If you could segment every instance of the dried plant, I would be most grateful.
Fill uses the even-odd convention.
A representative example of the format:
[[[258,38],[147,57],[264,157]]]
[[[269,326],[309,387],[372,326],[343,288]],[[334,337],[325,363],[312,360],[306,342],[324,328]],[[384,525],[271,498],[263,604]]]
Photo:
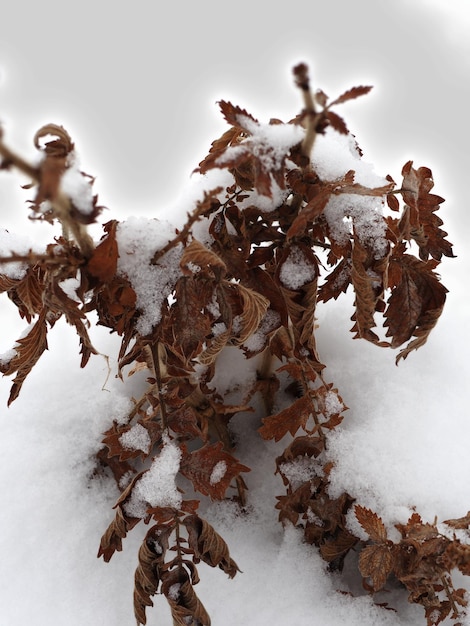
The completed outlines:
[[[32,166],[8,148],[0,136],[1,168],[19,168],[31,178],[36,194],[31,204],[34,218],[62,224],[63,233],[42,252],[4,255],[0,285],[31,326],[0,365],[3,375],[14,375],[9,404],[17,398],[25,379],[47,347],[47,333],[62,315],[80,338],[82,367],[96,351],[87,332],[89,313],[121,338],[118,369],[147,370],[147,388],[128,415],[106,431],[96,462],[113,474],[121,490],[114,519],[102,536],[98,554],[108,561],[140,520],[151,525],[140,548],[135,576],[134,606],[137,624],[146,624],[146,610],[157,592],[166,596],[176,625],[209,625],[210,618],[194,590],[199,578],[197,566],[201,560],[233,577],[239,571],[224,540],[198,512],[199,501],[184,494],[181,479],[197,493],[216,501],[229,497],[245,507],[249,485],[245,474],[251,469],[238,461],[231,423],[233,415],[251,411],[262,439],[288,442],[275,464],[286,490],[278,499],[279,520],[302,529],[307,542],[316,545],[331,570],[341,571],[350,551],[359,551],[358,573],[370,594],[380,591],[393,576],[406,590],[410,601],[423,605],[428,626],[441,623],[447,616],[459,621],[468,603],[463,590],[452,586],[452,569],[470,574],[470,547],[462,536],[469,531],[470,516],[445,522],[447,532],[413,514],[406,525],[397,525],[402,540],[392,543],[380,515],[356,503],[347,492],[334,499],[329,496],[328,434],[341,426],[346,408],[338,390],[327,379],[315,342],[316,303],[336,299],[350,287],[355,291],[352,334],[382,347],[400,348],[397,362],[425,343],[443,309],[447,293],[436,272],[443,256],[454,256],[437,213],[444,199],[434,194],[431,169],[405,164],[399,186],[389,175],[378,187],[360,183],[354,169],[331,179],[320,170],[312,156],[318,136],[333,131],[348,139],[358,164],[362,155],[342,118],[332,108],[370,92],[370,86],[353,87],[331,102],[323,91],[312,92],[306,64],[297,64],[292,73],[303,98],[303,110],[287,123],[275,119],[264,125],[244,109],[222,100],[218,105],[230,128],[214,142],[196,170],[204,176],[214,169],[226,171],[228,184],[211,188],[189,211],[185,227],[171,232],[159,220],[149,220],[140,235],[129,222],[107,221],[100,242],[92,241],[86,226],[96,221],[102,210],[92,192],[93,179],[77,169],[73,142],[64,128],[49,124],[37,132],[33,142],[44,154],[39,166]],[[224,350],[238,350],[258,363],[256,378],[236,401],[219,392],[213,383]],[[348,527],[347,515],[352,508],[369,541],[360,540]],[[73,175],[79,195],[67,191],[66,178]],[[67,278],[76,281],[73,298],[63,286]],[[291,469],[296,465],[308,470],[300,479]],[[375,323],[380,314],[384,321],[381,335]]]

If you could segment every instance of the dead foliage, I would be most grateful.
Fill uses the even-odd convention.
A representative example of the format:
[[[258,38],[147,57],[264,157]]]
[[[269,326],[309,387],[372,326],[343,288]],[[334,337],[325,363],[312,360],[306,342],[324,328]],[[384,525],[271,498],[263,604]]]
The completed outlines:
[[[470,574],[470,548],[461,535],[469,529],[469,516],[444,522],[449,533],[413,514],[406,525],[397,525],[402,540],[393,543],[379,514],[360,506],[347,492],[333,499],[328,492],[331,467],[327,453],[329,433],[341,426],[347,408],[335,386],[329,382],[315,344],[315,314],[318,303],[337,299],[350,288],[354,292],[353,335],[381,347],[400,348],[397,362],[424,344],[443,310],[447,293],[436,271],[443,256],[454,256],[438,213],[444,199],[434,194],[431,170],[405,163],[399,185],[388,175],[379,186],[369,187],[358,182],[353,169],[331,180],[318,174],[312,154],[317,136],[332,131],[349,136],[347,125],[333,108],[368,93],[370,86],[353,87],[331,101],[323,91],[312,92],[306,64],[294,67],[294,80],[302,95],[304,108],[291,121],[272,120],[266,124],[232,102],[222,101],[218,105],[230,128],[214,142],[196,170],[202,174],[222,168],[232,175],[230,185],[206,191],[202,199],[189,207],[186,226],[152,249],[145,269],[159,277],[176,268],[174,279],[167,279],[150,332],[139,331],[146,312],[139,299],[139,288],[119,264],[124,255],[118,235],[124,224],[112,220],[103,225],[102,240],[93,242],[85,228],[101,214],[96,195],[90,194],[86,209],[66,192],[65,177],[74,169],[74,144],[64,128],[50,124],[39,130],[33,141],[42,154],[39,166],[31,166],[0,141],[1,168],[19,168],[31,178],[33,218],[61,223],[63,232],[42,254],[4,254],[1,262],[22,262],[24,274],[15,277],[2,268],[0,286],[30,326],[0,365],[1,373],[14,377],[9,403],[16,399],[27,376],[47,347],[47,334],[61,316],[74,328],[79,337],[82,367],[96,351],[88,336],[89,314],[121,338],[118,370],[147,370],[147,388],[127,416],[105,432],[96,462],[114,476],[122,492],[116,504],[115,516],[101,539],[98,555],[108,561],[140,520],[151,525],[140,548],[135,576],[134,606],[137,623],[146,624],[146,612],[157,592],[167,598],[175,624],[209,625],[210,618],[194,590],[199,578],[197,566],[201,561],[234,577],[239,570],[225,542],[208,521],[199,517],[196,494],[216,500],[231,498],[244,507],[248,496],[250,468],[239,461],[231,426],[233,416],[245,411],[260,423],[259,434],[264,440],[285,441],[285,450],[276,460],[276,470],[286,487],[276,506],[280,521],[302,529],[307,542],[316,546],[332,570],[341,571],[351,549],[359,552],[359,574],[370,594],[384,589],[391,577],[402,583],[410,601],[423,606],[427,625],[438,624],[447,617],[460,621],[467,603],[463,590],[453,588],[452,569]],[[259,363],[256,379],[236,397],[219,393],[214,382],[224,352],[235,349]],[[142,487],[170,454],[179,461],[171,497],[145,500]],[[363,542],[348,529],[347,516],[352,507],[369,540]],[[208,236],[199,241],[192,228],[197,223],[205,224]],[[334,224],[330,211],[335,205],[344,211]],[[64,281],[74,280],[74,295],[64,289]],[[80,171],[86,190],[94,180]],[[137,433],[141,444],[128,444]]]

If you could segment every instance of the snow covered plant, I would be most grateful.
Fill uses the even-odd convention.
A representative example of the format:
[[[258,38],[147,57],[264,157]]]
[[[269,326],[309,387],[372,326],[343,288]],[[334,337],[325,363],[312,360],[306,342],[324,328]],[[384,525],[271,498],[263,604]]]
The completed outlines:
[[[97,352],[87,332],[92,320],[120,336],[117,373],[139,372],[145,383],[126,418],[118,417],[97,444],[96,471],[115,479],[121,492],[111,523],[102,536],[98,554],[108,562],[132,529],[142,521],[150,527],[138,553],[133,605],[137,622],[143,625],[154,594],[164,594],[177,626],[210,624],[209,616],[195,592],[200,560],[234,577],[239,571],[224,540],[201,512],[203,499],[233,499],[241,516],[250,514],[249,468],[238,461],[244,437],[234,435],[233,417],[242,415],[273,449],[273,471],[279,474],[285,489],[276,506],[281,523],[297,527],[308,543],[316,546],[332,572],[353,571],[372,595],[392,585],[424,608],[427,625],[461,619],[468,601],[463,590],[453,585],[452,569],[470,575],[469,515],[440,523],[424,521],[416,511],[407,522],[388,529],[380,516],[344,492],[329,489],[333,462],[329,452],[329,434],[340,428],[346,409],[338,390],[328,380],[316,346],[316,305],[336,299],[349,289],[354,292],[353,336],[383,347],[399,348],[397,362],[424,344],[443,310],[447,292],[435,271],[444,256],[454,256],[437,213],[444,199],[432,193],[432,171],[406,162],[398,186],[390,176],[379,177],[367,163],[344,121],[332,108],[367,93],[371,87],[357,86],[331,101],[323,91],[311,92],[307,66],[299,63],[292,72],[303,99],[303,110],[287,123],[275,118],[264,124],[243,109],[224,100],[218,104],[230,128],[216,141],[193,175],[201,182],[197,193],[187,200],[187,221],[178,229],[158,219],[135,218],[104,223],[102,239],[94,241],[86,229],[102,212],[92,191],[93,179],[79,171],[71,138],[61,126],[47,125],[34,138],[43,158],[34,167],[8,148],[0,137],[2,168],[17,167],[30,177],[37,194],[31,204],[33,218],[61,223],[63,233],[43,250],[32,250],[13,235],[4,233],[0,285],[30,326],[0,363],[2,373],[14,377],[9,403],[16,399],[26,378],[47,346],[47,333],[62,316],[79,335],[82,367]],[[380,330],[375,323],[379,315],[385,320]]]

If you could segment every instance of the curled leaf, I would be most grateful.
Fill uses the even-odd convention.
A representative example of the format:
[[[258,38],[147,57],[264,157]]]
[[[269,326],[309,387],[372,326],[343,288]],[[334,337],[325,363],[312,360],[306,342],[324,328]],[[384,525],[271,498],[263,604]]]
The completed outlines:
[[[183,520],[188,532],[188,542],[190,547],[194,552],[195,558],[203,561],[213,567],[217,566],[232,578],[240,571],[236,563],[231,558],[227,544],[208,522],[196,515],[190,515]]]

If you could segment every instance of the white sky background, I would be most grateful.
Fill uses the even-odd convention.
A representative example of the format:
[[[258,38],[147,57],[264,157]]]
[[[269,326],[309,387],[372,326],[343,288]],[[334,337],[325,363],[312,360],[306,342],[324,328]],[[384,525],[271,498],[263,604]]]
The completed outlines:
[[[158,216],[173,221],[172,209],[195,167],[226,126],[215,102],[227,98],[262,120],[293,117],[302,105],[291,77],[291,67],[300,60],[309,63],[314,84],[333,97],[353,85],[374,84],[373,92],[338,109],[380,175],[389,173],[399,183],[401,167],[409,159],[433,169],[436,193],[447,198],[440,212],[458,258],[442,263],[443,282],[450,290],[448,308],[426,347],[397,369],[393,364],[394,355],[349,339],[349,313],[334,312],[323,340],[331,378],[343,390],[354,367],[377,378],[366,394],[352,388],[345,402],[372,411],[382,392],[384,416],[391,415],[394,398],[403,393],[403,403],[425,425],[427,412],[443,403],[458,429],[468,417],[467,403],[458,396],[468,383],[468,278],[470,274],[468,185],[470,28],[466,1],[410,0],[331,0],[321,3],[294,0],[284,5],[240,1],[235,4],[212,0],[198,3],[119,3],[100,1],[30,3],[18,0],[2,10],[2,34],[0,40],[0,119],[7,142],[26,156],[34,156],[33,134],[44,122],[63,123],[75,141],[84,171],[96,176],[95,190],[109,210],[103,220],[134,215]],[[46,362],[66,390],[74,383],[73,372],[67,379],[60,358],[67,365],[77,345],[73,336],[68,341],[51,340],[50,351],[10,416],[4,401],[0,408],[0,420],[4,420],[6,441],[14,441],[15,430],[34,417],[38,398],[45,398]],[[68,557],[60,543],[64,513],[49,520],[49,510],[28,510],[28,502],[41,502],[37,493],[28,488],[42,465],[25,463],[18,488],[8,500],[10,513],[20,514],[25,533],[35,537],[37,523],[51,529],[51,535],[35,546],[39,555],[56,550],[64,558]],[[50,240],[55,232],[50,226],[27,222],[23,177],[0,171],[0,226]],[[32,559],[27,543],[18,547],[18,572],[27,561],[38,590],[31,596],[38,604],[34,622],[10,621],[4,626],[52,626],[75,621],[58,610],[46,621],[51,598],[39,560]],[[78,592],[74,620],[92,625],[92,609],[100,613],[98,585],[115,594],[111,577],[125,578],[126,562],[115,558]],[[428,479],[436,484],[436,502],[430,501],[426,513],[433,514],[440,502],[450,510],[452,489],[447,497],[446,452],[452,459],[462,453],[459,442],[439,431],[444,443],[438,448],[432,428],[426,435],[429,450],[440,450],[442,468]],[[72,513],[75,505],[97,533],[93,547],[110,518],[110,511],[86,508],[87,502],[70,503],[70,495],[59,485],[56,492],[39,485],[52,499],[49,505]],[[263,566],[275,593],[302,568],[304,578],[314,574],[304,562],[274,562],[274,554],[266,554]],[[346,604],[342,608],[330,599],[336,617],[329,624],[317,589],[319,625],[371,626]],[[62,405],[58,389],[52,389],[51,432],[67,445],[67,433],[60,429]],[[15,560],[9,556],[0,572],[0,626],[2,622],[2,602],[16,616],[14,602],[1,595],[7,579],[15,576]],[[240,538],[238,554],[247,561],[256,547],[256,536],[235,527],[228,541]],[[54,601],[66,611],[69,589],[80,579],[51,569],[51,580],[66,594]],[[9,348],[17,333],[9,316],[0,329],[0,353]],[[394,425],[418,445],[423,434],[417,425],[408,429],[404,413]],[[282,604],[262,609],[262,624],[273,623],[288,609]],[[208,594],[207,580],[218,586],[224,574],[201,571],[201,598]],[[249,613],[252,597],[247,597],[246,614],[241,602],[235,623],[260,626]],[[72,392],[70,404],[78,420],[96,410],[93,400],[76,407]],[[49,432],[35,439],[21,441],[26,451],[48,445]],[[228,583],[227,593],[246,593],[247,576]],[[455,516],[466,514],[470,500],[462,488],[462,502],[455,503]],[[378,624],[411,624],[420,611],[399,623],[387,613]],[[96,382],[96,363],[80,380],[86,387]],[[309,601],[309,587],[298,585],[298,604]],[[215,604],[214,624],[224,624],[224,606]],[[342,353],[336,334],[342,331],[352,346]],[[0,565],[4,546],[16,541],[16,526],[0,546]],[[293,553],[298,547],[289,536],[280,550]],[[0,395],[5,399],[11,380],[0,381]],[[80,535],[65,546],[81,552]],[[411,388],[404,391],[412,368],[418,371]],[[307,612],[297,615],[297,625],[310,624]],[[80,468],[81,446],[73,452],[72,461]],[[409,470],[419,477],[419,454]],[[139,543],[130,538],[128,551],[134,556]],[[273,537],[276,525],[260,519]],[[8,464],[0,472],[7,485]],[[94,564],[95,553],[80,559]],[[25,452],[11,453],[12,464]],[[161,622],[151,612],[150,626]],[[387,437],[377,429],[375,442]],[[253,492],[262,491],[254,476]],[[280,492],[277,478],[269,486]],[[98,626],[117,626],[113,620]],[[390,369],[380,369],[388,359]]]

